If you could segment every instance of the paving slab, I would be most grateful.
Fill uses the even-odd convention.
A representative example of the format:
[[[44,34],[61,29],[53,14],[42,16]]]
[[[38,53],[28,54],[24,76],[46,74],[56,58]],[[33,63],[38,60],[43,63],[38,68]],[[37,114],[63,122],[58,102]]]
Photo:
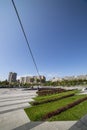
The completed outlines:
[[[7,101],[1,102],[0,103],[0,109],[2,107],[14,105],[19,104],[27,103],[33,101],[32,99],[27,98],[25,99],[18,100],[18,99],[8,101],[7,103]]]
[[[30,122],[23,125],[15,128],[14,130],[69,130],[70,127],[76,123],[76,121],[55,121],[53,122]]]
[[[87,130],[87,115],[85,115],[85,116],[81,118],[78,122],[73,125],[69,130]]]
[[[1,113],[0,118],[0,130],[11,130],[21,126],[22,125],[23,125],[30,122],[29,118],[27,116],[24,111],[25,110],[20,109],[20,110],[9,112],[2,115]]]
[[[25,127],[24,123],[25,124],[30,122],[30,121],[23,109],[27,107],[31,107],[30,106],[29,102],[33,100],[32,98],[36,96],[36,91],[34,90],[26,91],[23,89],[16,89],[12,88],[14,89],[0,89],[0,130],[11,130],[16,128],[20,126],[24,126]]]
[[[23,104],[18,104],[14,105],[14,104],[10,106],[8,106],[0,107],[0,114],[4,113],[5,111],[5,114],[7,110],[7,112],[10,111],[18,109],[23,108],[23,109],[29,107],[31,105],[28,103],[21,103]]]
[[[31,99],[34,97],[30,96],[32,97],[28,96],[23,96],[25,97],[15,97],[15,99],[13,98],[7,98],[3,99],[5,98],[1,99],[0,100],[0,104],[3,102],[7,102],[8,104],[8,101],[20,100],[18,101],[25,99],[33,100]]]

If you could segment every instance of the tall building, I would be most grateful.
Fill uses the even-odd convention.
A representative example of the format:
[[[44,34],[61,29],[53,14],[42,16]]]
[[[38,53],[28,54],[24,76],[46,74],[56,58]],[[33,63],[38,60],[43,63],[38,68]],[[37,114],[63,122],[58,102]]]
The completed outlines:
[[[17,77],[17,73],[9,72],[9,75],[8,79],[9,83],[16,82]]]

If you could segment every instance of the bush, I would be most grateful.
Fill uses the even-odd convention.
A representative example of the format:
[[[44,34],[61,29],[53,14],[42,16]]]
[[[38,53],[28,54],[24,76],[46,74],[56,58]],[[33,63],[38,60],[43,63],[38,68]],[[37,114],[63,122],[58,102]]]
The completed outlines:
[[[43,96],[51,94],[61,93],[62,92],[66,92],[67,90],[59,88],[40,88],[37,93],[39,96]]]

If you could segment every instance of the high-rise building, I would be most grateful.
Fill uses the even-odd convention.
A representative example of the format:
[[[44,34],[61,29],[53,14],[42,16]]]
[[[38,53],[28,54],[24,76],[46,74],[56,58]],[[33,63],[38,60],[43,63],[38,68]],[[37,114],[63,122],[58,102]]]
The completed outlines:
[[[17,77],[17,73],[9,72],[9,75],[8,79],[9,83],[16,82]]]

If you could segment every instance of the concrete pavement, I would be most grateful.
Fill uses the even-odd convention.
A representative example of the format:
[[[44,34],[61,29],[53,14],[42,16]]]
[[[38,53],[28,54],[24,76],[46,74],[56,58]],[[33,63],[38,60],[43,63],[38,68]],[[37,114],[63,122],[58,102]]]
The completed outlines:
[[[74,121],[57,121],[55,122],[34,122],[26,123],[26,124],[19,127],[17,127],[13,130],[69,130],[69,128],[72,128],[70,127],[76,123],[76,121],[72,122]]]
[[[86,115],[83,117],[70,128],[69,130],[87,130],[87,115]]]
[[[16,89],[0,89],[0,130],[50,130],[48,129],[53,130],[87,130],[87,125],[86,125],[87,120],[87,116],[83,117],[80,121],[76,122],[78,121],[61,121],[49,122],[45,121],[47,122],[31,122],[27,116],[23,109],[30,106],[28,102],[33,100],[32,98],[36,96],[36,90],[32,90]]]
[[[20,109],[18,110],[17,110],[9,112],[2,114],[0,114],[0,130],[12,130],[16,128],[21,126],[22,125],[26,125],[24,124],[29,123],[30,120],[29,119],[25,113],[24,110]]]
[[[0,89],[0,130],[11,130],[17,128],[15,127],[20,127],[20,126],[30,122],[30,121],[25,112],[24,113],[24,108],[26,108],[30,106],[29,102],[33,100],[32,98],[36,96],[36,90],[28,90],[20,89],[13,88],[9,89]]]

